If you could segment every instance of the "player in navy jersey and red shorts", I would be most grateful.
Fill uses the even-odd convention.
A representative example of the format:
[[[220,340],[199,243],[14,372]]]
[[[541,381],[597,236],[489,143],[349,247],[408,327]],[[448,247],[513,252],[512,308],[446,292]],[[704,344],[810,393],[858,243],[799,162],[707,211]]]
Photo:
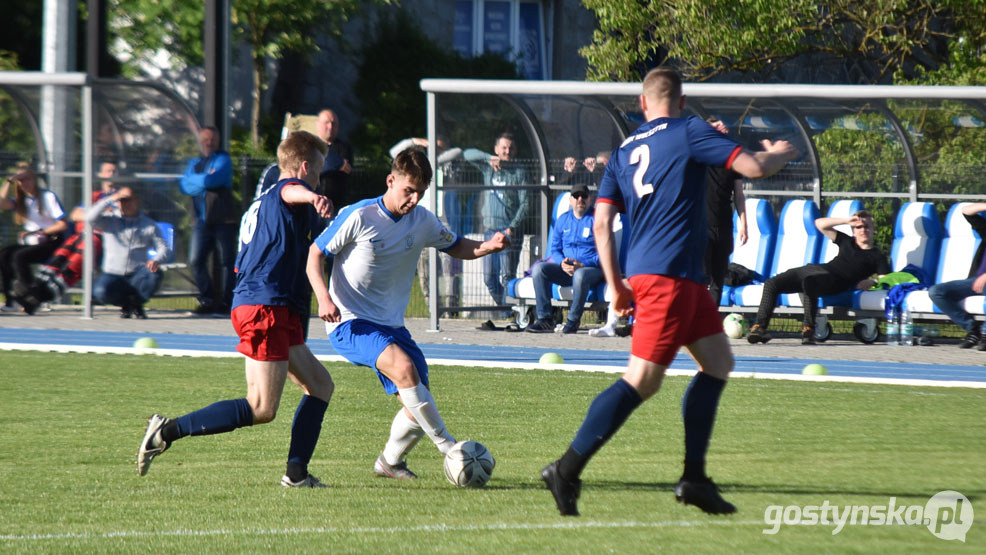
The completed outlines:
[[[287,487],[325,487],[318,479],[308,473],[308,466],[320,434],[323,417],[334,388],[330,374],[305,345],[299,314],[307,314],[310,291],[304,269],[309,247],[323,219],[332,213],[332,204],[327,198],[314,192],[308,181],[317,180],[327,148],[321,140],[308,132],[294,132],[278,146],[277,155],[282,179],[253,202],[241,221],[239,254],[236,259],[236,277],[231,314],[233,326],[240,338],[237,350],[246,356],[247,397],[223,401],[174,419],[168,419],[156,414],[149,419],[147,430],[138,450],[138,474],[145,475],[153,459],[169,448],[174,441],[189,435],[210,435],[272,421],[276,415],[286,379],[290,377],[304,392],[293,419],[286,472],[280,484]]]
[[[635,408],[658,391],[666,369],[682,345],[686,347],[701,369],[683,394],[682,407],[685,432],[684,473],[675,487],[675,498],[710,513],[733,513],[736,508],[719,495],[716,486],[705,473],[705,458],[721,392],[735,363],[717,311],[705,287],[702,266],[707,237],[704,182],[708,166],[730,168],[749,178],[769,177],[800,153],[786,141],[762,141],[764,152],[747,151],[698,117],[680,118],[685,103],[680,76],[673,70],[658,68],[646,74],[639,102],[646,121],[614,151],[599,188],[594,229],[601,264],[613,297],[612,306],[621,317],[633,313],[635,320],[629,366],[623,377],[593,400],[582,425],[565,454],[541,471],[561,515],[578,515],[577,501],[581,491],[580,475],[591,457],[615,434]],[[611,224],[619,211],[628,214],[630,231],[626,281],[620,276]]]

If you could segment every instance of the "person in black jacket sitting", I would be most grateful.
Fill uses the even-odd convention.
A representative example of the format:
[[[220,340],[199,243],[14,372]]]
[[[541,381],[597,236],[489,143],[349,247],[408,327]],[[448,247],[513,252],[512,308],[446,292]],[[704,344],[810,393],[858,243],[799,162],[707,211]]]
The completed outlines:
[[[886,256],[874,245],[874,220],[868,211],[862,210],[847,218],[822,217],[815,220],[816,227],[828,238],[839,246],[839,254],[830,262],[823,264],[812,264],[788,270],[766,280],[763,291],[755,325],[751,329],[747,337],[750,343],[766,343],[772,338],[767,332],[770,319],[777,303],[777,295],[783,293],[799,293],[804,309],[802,344],[814,344],[815,324],[818,297],[839,293],[851,288],[868,289],[876,283],[871,277],[875,274],[881,276],[889,273],[890,267]],[[852,228],[852,237],[835,230],[836,225],[847,224]]]

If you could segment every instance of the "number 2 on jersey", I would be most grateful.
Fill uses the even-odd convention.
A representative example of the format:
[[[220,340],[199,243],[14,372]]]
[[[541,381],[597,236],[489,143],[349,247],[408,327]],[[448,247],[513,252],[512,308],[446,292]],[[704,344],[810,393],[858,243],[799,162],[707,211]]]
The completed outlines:
[[[640,198],[648,194],[653,193],[653,184],[643,182],[644,175],[649,166],[650,158],[649,145],[643,144],[632,150],[630,154],[629,161],[631,165],[637,166],[632,179],[633,186],[636,196]]]

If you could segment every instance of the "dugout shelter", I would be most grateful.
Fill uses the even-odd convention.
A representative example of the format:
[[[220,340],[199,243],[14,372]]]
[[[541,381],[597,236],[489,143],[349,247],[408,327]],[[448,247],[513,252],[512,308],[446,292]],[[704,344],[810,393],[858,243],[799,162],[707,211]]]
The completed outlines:
[[[882,202],[894,213],[902,204],[918,202],[947,203],[986,199],[986,163],[972,159],[966,164],[960,155],[942,163],[942,151],[986,145],[986,87],[956,86],[881,86],[685,83],[686,115],[719,118],[727,124],[734,139],[755,151],[761,139],[788,139],[804,154],[770,179],[750,181],[743,187],[748,198],[766,199],[778,214],[785,202],[803,197],[822,209],[839,199],[858,199],[870,209]],[[432,79],[423,79],[420,85],[426,96],[429,157],[439,170],[436,140],[456,148],[474,147],[492,153],[494,138],[502,131],[512,132],[528,170],[531,207],[524,254],[532,262],[545,254],[552,203],[569,186],[559,184],[565,157],[584,159],[615,148],[644,121],[637,102],[641,83]],[[461,288],[454,294],[443,294],[455,281],[468,282],[468,277],[440,268],[433,250],[428,262],[427,295],[432,329],[438,329],[439,314],[482,308],[461,300],[467,297]],[[439,180],[424,204],[446,219],[457,217],[442,201],[442,193],[484,188],[480,183],[465,185]],[[472,231],[482,234],[480,220],[474,216]],[[527,261],[522,259],[517,272],[519,277]]]
[[[76,205],[91,206],[92,192],[100,180],[96,177],[101,161],[112,161],[118,164],[120,175],[112,180],[137,188],[141,197],[141,208],[155,220],[172,226],[181,238],[186,225],[187,212],[176,183],[188,158],[198,154],[197,137],[199,126],[194,113],[180,96],[157,82],[93,78],[84,73],[53,73],[8,71],[0,73],[0,171],[7,171],[19,161],[28,161],[60,199],[67,213]],[[87,244],[82,287],[85,318],[92,318],[93,259],[90,238]],[[0,238],[5,244],[16,237],[16,229],[6,219],[0,229]],[[178,241],[179,259],[184,256],[183,241]],[[179,276],[166,276],[166,284],[174,280]]]

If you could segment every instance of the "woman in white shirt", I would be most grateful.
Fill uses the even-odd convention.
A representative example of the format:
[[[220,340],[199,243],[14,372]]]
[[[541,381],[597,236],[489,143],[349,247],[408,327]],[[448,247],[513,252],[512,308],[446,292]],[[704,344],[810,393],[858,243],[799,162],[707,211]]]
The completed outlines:
[[[26,162],[17,166],[14,174],[0,188],[0,209],[14,211],[15,222],[21,226],[17,243],[0,249],[0,272],[5,300],[5,305],[2,310],[7,312],[17,310],[10,292],[16,279],[28,287],[34,279],[30,265],[46,262],[64,240],[68,228],[63,207],[54,193],[39,186],[38,177]],[[10,197],[12,184],[14,196]]]

